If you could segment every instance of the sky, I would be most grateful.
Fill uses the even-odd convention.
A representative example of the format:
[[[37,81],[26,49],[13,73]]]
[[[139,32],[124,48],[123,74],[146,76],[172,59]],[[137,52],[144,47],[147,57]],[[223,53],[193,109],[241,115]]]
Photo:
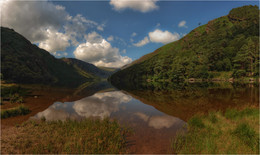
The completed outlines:
[[[33,43],[46,50],[58,58],[65,57],[76,58],[97,66],[112,67],[121,67],[139,58],[144,55],[154,51],[158,48],[166,44],[180,39],[192,30],[200,25],[206,24],[211,20],[228,14],[231,9],[246,5],[259,5],[259,1],[169,1],[147,0],[117,0],[95,1],[49,1],[45,0],[37,1],[24,1],[0,0],[1,12],[1,26],[12,28],[17,32],[24,36]]]

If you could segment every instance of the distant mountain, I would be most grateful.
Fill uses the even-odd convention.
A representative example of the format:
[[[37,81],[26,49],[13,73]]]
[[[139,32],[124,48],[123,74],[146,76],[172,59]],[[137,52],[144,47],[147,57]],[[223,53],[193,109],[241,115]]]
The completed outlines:
[[[103,67],[97,67],[94,65],[77,59],[73,58],[63,58],[60,60],[62,60],[68,64],[73,66],[78,72],[83,73],[86,77],[93,78],[107,78],[111,75],[116,71],[116,69]]]
[[[235,78],[247,76],[259,76],[259,7],[250,5],[237,8],[231,10],[228,15],[213,20],[204,25],[200,26],[192,31],[181,39],[163,46],[155,51],[140,58],[129,65],[123,67],[122,70],[115,73],[110,78],[113,84],[127,83],[130,81],[170,81],[182,81],[189,78],[203,78],[205,79],[212,78],[224,72]]]
[[[88,73],[85,66],[84,71],[76,69],[74,65],[70,65],[62,60],[56,58],[46,51],[33,44],[24,37],[13,30],[5,27],[1,27],[1,73],[3,80],[10,82],[21,83],[27,83],[48,84],[71,85],[78,85],[84,82],[89,81],[93,81],[96,77],[91,75],[93,72]],[[92,68],[94,68],[93,65],[87,64]],[[102,74],[99,70],[97,75]]]

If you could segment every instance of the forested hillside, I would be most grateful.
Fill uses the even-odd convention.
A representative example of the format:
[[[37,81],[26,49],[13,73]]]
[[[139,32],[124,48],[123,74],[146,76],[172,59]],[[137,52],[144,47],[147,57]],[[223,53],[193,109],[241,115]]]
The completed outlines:
[[[236,8],[231,10],[228,15],[210,21],[206,24],[198,27],[181,39],[163,46],[154,52],[144,56],[122,70],[112,75],[111,78],[112,83],[117,84],[121,82],[134,81],[148,81],[146,80],[157,81],[163,80],[180,81],[190,78],[198,78],[205,79],[212,78],[217,74],[224,72],[230,73],[230,77],[238,78],[248,76],[246,77],[259,76],[259,10],[258,6],[250,6],[252,5]]]
[[[11,29],[7,28],[1,27],[1,75],[3,80],[7,82],[24,83],[51,84],[72,85],[77,85],[83,82],[88,81],[92,81],[94,77],[87,77],[83,74],[79,72],[72,66],[59,59],[57,59],[48,52],[44,50],[33,44],[21,35]]]

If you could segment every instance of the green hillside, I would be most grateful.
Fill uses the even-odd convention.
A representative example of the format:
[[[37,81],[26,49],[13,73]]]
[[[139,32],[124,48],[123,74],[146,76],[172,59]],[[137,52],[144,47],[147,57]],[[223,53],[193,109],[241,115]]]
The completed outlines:
[[[93,81],[93,76],[83,76],[89,73],[84,73],[80,72],[70,65],[59,59],[57,59],[48,52],[44,50],[33,44],[21,35],[11,29],[7,28],[1,27],[1,75],[3,80],[7,82],[24,83],[48,84],[69,85],[78,85],[84,82],[89,81]]]
[[[70,65],[71,65],[79,72],[84,76],[90,78],[102,78],[106,79],[107,78],[115,72],[115,70],[108,68],[102,67],[97,67],[94,65],[77,59],[73,58],[62,58],[63,61]]]
[[[181,39],[163,46],[152,53],[146,55],[112,75],[110,79],[114,85],[124,82],[123,83],[131,81],[181,81],[185,79],[192,78],[208,79],[224,73],[231,73],[227,75],[236,78],[258,76],[259,74],[259,7],[250,5],[232,9],[227,16],[223,16],[208,22],[207,24],[200,26],[192,31]]]

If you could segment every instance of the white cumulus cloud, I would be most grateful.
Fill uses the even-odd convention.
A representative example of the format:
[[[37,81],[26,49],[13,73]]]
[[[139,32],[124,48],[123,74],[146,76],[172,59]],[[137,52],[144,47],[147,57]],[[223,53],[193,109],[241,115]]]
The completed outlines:
[[[137,43],[133,44],[135,46],[140,47],[145,45],[150,42],[148,38],[149,37],[145,37],[145,38]]]
[[[112,5],[114,10],[119,11],[121,11],[127,9],[131,9],[137,11],[143,12],[143,13],[158,9],[159,8],[156,4],[156,2],[159,0],[111,0],[110,3],[110,5]]]
[[[186,21],[182,20],[184,21],[181,21],[178,25],[178,27],[183,27],[187,28],[186,23]]]
[[[109,41],[113,41],[114,39],[114,37],[112,35],[108,37],[107,40]]]
[[[57,51],[62,51],[66,50],[67,47],[70,46],[69,39],[70,38],[66,35],[62,33],[55,31],[56,30],[47,29],[46,31],[47,39],[44,39],[46,40],[40,42],[39,47],[44,49],[52,53],[55,53]]]
[[[86,35],[85,36],[86,41],[92,43],[101,43],[103,41],[103,37],[96,32],[94,31]]]
[[[68,35],[69,36],[71,41],[74,46],[77,46],[79,44],[78,40],[81,40],[83,37],[87,29],[87,28],[91,28],[98,27],[98,23],[95,22],[87,19],[80,14],[77,14],[77,15],[73,17],[71,16],[67,16],[66,22],[64,26],[63,25],[66,35]]]
[[[0,3],[1,5],[2,20],[1,25],[4,26],[14,28],[17,32],[22,34],[23,35],[28,39],[33,42],[41,41],[46,39],[47,38],[48,38],[45,33],[47,28],[58,29],[64,23],[67,16],[68,15],[64,7],[56,5],[53,4],[46,1],[37,2],[37,1],[24,2],[22,1],[3,1]]]
[[[151,42],[162,43],[166,44],[167,43],[175,41],[179,39],[180,39],[180,35],[179,34],[175,32],[176,33],[172,33],[166,30],[167,31],[163,31],[159,29],[154,30],[156,31],[150,32],[149,31],[149,35],[148,33]]]
[[[66,8],[60,5],[56,5],[46,0],[38,1],[14,1],[10,0],[8,1],[0,1],[1,15],[1,26],[12,28],[17,32],[23,35],[29,40],[34,43],[38,43],[40,47],[54,54],[57,51],[64,51],[69,45],[70,47],[70,42],[75,46],[79,44],[78,40],[83,39],[84,34],[87,28],[94,28],[99,29],[104,27],[104,25],[100,25],[93,21],[87,19],[81,15],[72,16],[65,10]]]
[[[93,64],[97,66],[114,67],[120,67],[129,63],[132,62],[132,59],[126,56],[121,56],[118,48],[112,47],[110,43],[104,39],[99,37],[101,37],[101,36],[95,32],[91,32],[93,33],[88,34],[86,38],[86,43],[83,43],[78,46],[74,52],[74,54],[76,58]]]

